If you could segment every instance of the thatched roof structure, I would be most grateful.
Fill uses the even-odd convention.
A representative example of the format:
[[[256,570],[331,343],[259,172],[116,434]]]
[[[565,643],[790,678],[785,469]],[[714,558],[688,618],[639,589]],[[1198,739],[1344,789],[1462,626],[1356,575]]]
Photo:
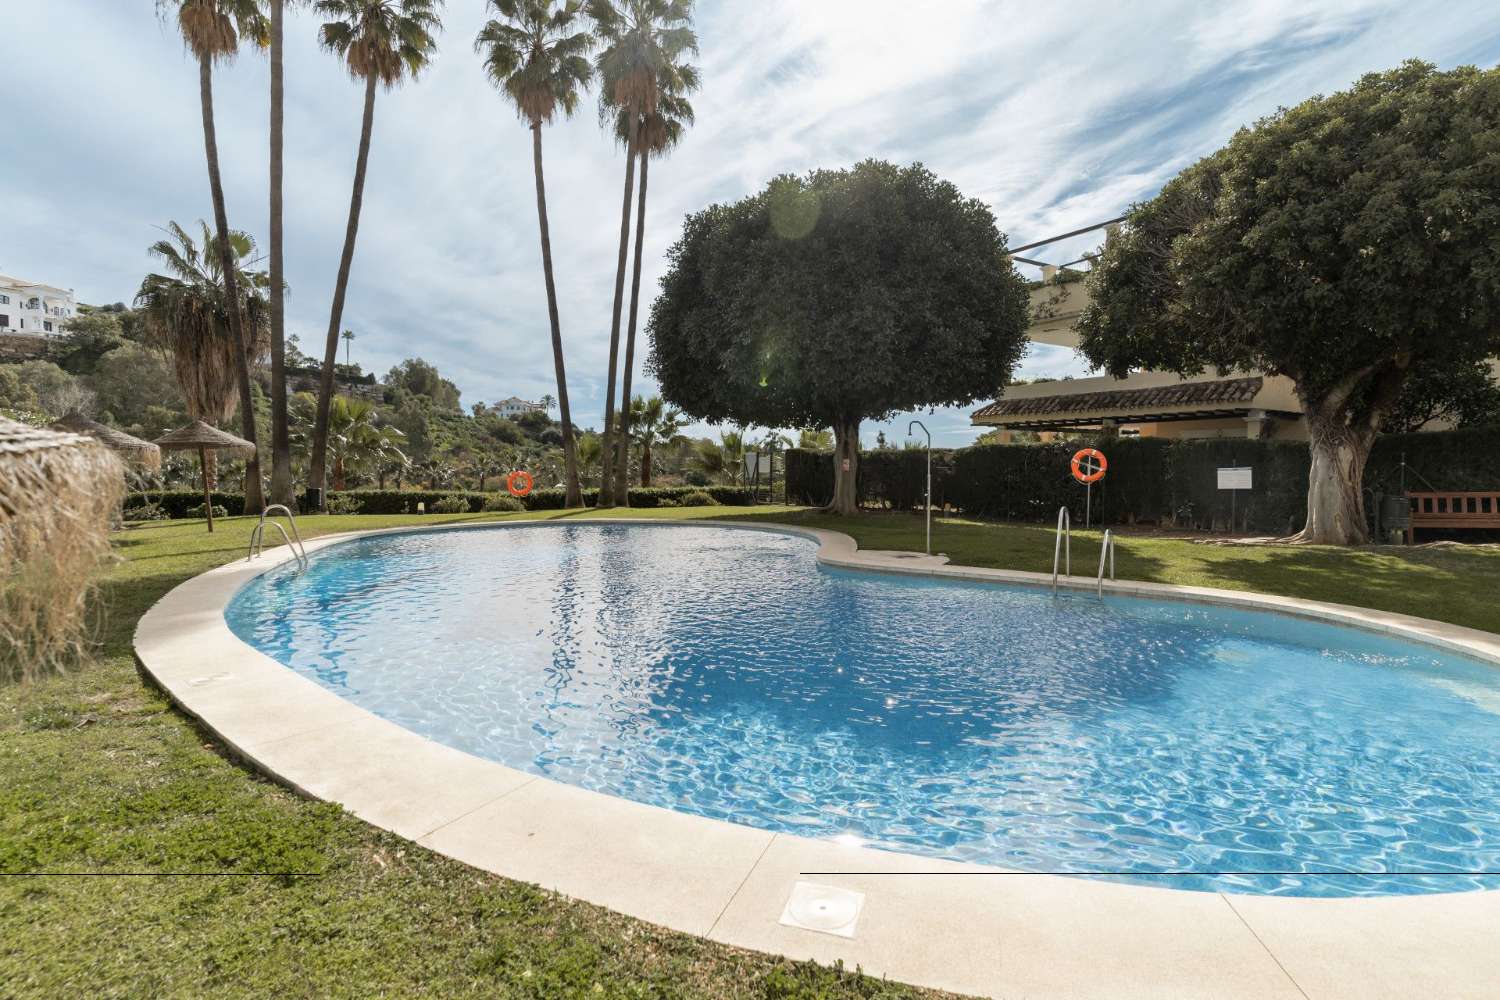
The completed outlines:
[[[155,444],[99,423],[74,412],[65,416],[51,425],[51,429],[87,435],[101,442],[128,462],[152,470],[160,469],[161,449]]]
[[[109,552],[108,530],[124,488],[123,467],[118,457],[91,436],[34,428],[0,417],[0,678],[36,676],[76,655],[84,644],[88,596],[96,569]]]
[[[249,441],[218,429],[201,420],[195,420],[191,423],[171,432],[156,440],[155,444],[165,450],[228,450],[240,455],[249,455],[255,451],[256,446]]]

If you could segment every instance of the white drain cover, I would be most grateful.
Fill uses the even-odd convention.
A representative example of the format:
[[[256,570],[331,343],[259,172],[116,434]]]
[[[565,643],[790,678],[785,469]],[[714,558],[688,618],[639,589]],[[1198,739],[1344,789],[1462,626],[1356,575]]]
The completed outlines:
[[[850,938],[854,938],[856,925],[865,900],[864,893],[798,880],[794,886],[779,922],[783,925]]]

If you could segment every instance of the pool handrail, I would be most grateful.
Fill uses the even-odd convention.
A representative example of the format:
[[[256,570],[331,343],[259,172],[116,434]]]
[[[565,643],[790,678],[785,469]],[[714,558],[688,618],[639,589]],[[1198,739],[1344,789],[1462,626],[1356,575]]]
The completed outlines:
[[[1052,578],[1052,592],[1055,597],[1057,591],[1059,563],[1059,556],[1066,552],[1066,576],[1071,576],[1071,532],[1070,511],[1065,505],[1059,508],[1056,530],[1054,552],[1054,562]]]
[[[1111,529],[1106,529],[1103,536],[1097,578],[1097,593],[1102,599],[1106,555],[1108,560],[1110,580],[1115,581],[1115,541]]]
[[[304,544],[296,525],[294,513],[284,504],[272,504],[262,510],[258,523],[252,532],[246,561],[257,558],[262,552],[264,530],[267,523],[275,527],[281,534],[285,543],[292,551],[298,565],[299,571],[305,571],[308,567],[309,563]],[[284,512],[293,532],[289,538],[286,530],[275,520],[267,521],[267,517],[278,510]]]

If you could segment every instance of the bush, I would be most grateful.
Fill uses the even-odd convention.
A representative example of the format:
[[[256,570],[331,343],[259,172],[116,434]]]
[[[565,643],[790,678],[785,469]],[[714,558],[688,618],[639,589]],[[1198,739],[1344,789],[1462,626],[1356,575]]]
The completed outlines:
[[[429,513],[447,514],[468,513],[470,508],[469,501],[466,497],[456,494],[445,496],[428,506]]]
[[[203,519],[205,516],[205,505],[201,502],[197,507],[189,509],[186,513],[186,517],[192,519]],[[225,518],[229,516],[226,507],[215,504],[212,511],[215,518]]]
[[[682,496],[679,502],[679,506],[688,507],[716,506],[720,503],[705,490],[695,490]]]
[[[520,512],[526,510],[525,505],[516,497],[505,494],[497,494],[486,498],[481,509],[486,512]]]
[[[158,521],[168,519],[168,513],[158,504],[149,502],[131,507],[123,508],[122,517],[124,521]]]
[[[325,507],[326,513],[334,515],[362,514],[362,504],[359,498],[355,495],[347,493],[330,493],[326,500]]]
[[[670,498],[660,498],[655,505],[659,508],[677,508],[683,506],[678,500]]]
[[[178,519],[189,517],[202,517],[203,491],[189,489],[130,493],[126,496],[125,507],[141,507],[151,504],[158,505],[167,518]],[[242,515],[244,507],[243,493],[214,491],[211,496],[216,509],[221,506],[234,516]]]

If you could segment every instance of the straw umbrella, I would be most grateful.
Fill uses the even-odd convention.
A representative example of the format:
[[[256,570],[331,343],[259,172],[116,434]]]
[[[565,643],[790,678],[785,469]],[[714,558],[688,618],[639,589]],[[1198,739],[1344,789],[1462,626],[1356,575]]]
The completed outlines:
[[[164,450],[196,450],[199,454],[205,500],[205,513],[209,532],[213,531],[213,509],[208,468],[208,451],[227,450],[244,456],[255,452],[256,446],[251,442],[218,429],[200,420],[195,421],[158,439],[155,444]]]
[[[109,555],[108,526],[124,487],[120,460],[91,437],[36,428],[0,417],[0,678],[33,678],[80,651],[86,640],[87,597],[99,562]]]
[[[54,430],[86,435],[99,441],[116,453],[128,464],[142,467],[149,471],[159,470],[161,463],[161,450],[157,445],[87,418],[75,411],[63,417],[50,426]]]

